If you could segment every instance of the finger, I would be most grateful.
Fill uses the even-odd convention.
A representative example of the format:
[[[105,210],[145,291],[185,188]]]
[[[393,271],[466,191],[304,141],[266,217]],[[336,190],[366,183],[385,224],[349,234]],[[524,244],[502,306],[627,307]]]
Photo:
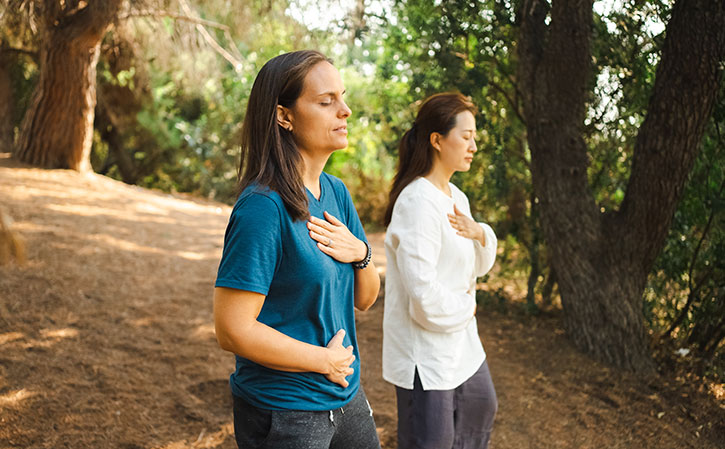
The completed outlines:
[[[331,223],[338,226],[343,225],[343,223],[338,219],[334,216],[326,211],[323,212],[323,213],[326,219]]]
[[[332,338],[329,342],[328,341],[327,347],[331,347],[336,345],[340,345],[341,346],[345,335],[345,331],[344,329],[340,329]]]
[[[324,253],[332,257],[335,252],[335,249],[322,243],[318,242],[317,245],[318,249],[319,249]]]
[[[312,216],[310,218],[310,222],[325,229],[332,232],[333,228],[332,224],[325,220]]]
[[[459,216],[464,215],[458,208],[456,204],[454,204],[454,210],[455,214]]]
[[[329,238],[325,236],[314,231],[310,231],[309,234],[312,239],[318,242],[324,244],[322,245],[326,244],[329,239]]]
[[[329,231],[323,227],[312,223],[308,222],[308,229],[322,235],[328,236]]]

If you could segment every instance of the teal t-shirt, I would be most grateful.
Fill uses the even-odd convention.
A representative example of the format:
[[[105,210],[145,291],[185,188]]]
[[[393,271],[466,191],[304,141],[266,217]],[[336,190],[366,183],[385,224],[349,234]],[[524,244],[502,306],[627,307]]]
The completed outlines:
[[[232,392],[254,406],[265,409],[322,411],[342,407],[354,397],[360,385],[360,360],[356,336],[354,310],[354,269],[350,263],[340,263],[318,249],[307,228],[307,220],[293,221],[278,194],[270,189],[252,185],[244,190],[234,206],[225,234],[224,247],[215,286],[251,291],[267,295],[257,320],[293,338],[318,346],[325,346],[340,328],[346,331],[343,346],[353,345],[355,358],[353,365],[354,373],[346,379],[350,385],[345,388],[328,380],[319,373],[292,373],[267,368],[236,355],[236,370],[230,378]],[[324,210],[341,220],[357,238],[366,241],[364,231],[347,189],[340,180],[323,172],[320,179],[321,192],[319,200],[307,191],[310,215],[323,219]]]

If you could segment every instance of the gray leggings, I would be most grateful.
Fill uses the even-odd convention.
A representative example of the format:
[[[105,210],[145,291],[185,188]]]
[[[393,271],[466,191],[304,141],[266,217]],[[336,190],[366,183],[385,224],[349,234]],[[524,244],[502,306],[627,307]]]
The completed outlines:
[[[486,360],[485,360],[476,373],[456,389],[450,390],[423,390],[418,374],[416,369],[413,391],[396,387],[398,410],[398,449],[487,449],[498,405],[497,398]]]
[[[241,449],[381,449],[370,407],[361,386],[359,391],[353,399],[343,408],[326,411],[282,411],[262,409],[255,407],[234,395],[234,426],[237,445]]]

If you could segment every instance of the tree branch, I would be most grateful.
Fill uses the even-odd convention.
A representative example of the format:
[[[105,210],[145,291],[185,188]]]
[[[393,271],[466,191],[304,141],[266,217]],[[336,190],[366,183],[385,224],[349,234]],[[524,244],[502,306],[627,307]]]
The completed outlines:
[[[196,28],[212,48],[229,62],[235,69],[235,70],[243,65],[242,58],[234,56],[222,47],[211,35],[202,24],[197,24]],[[179,0],[182,8],[188,17],[192,17],[193,13],[187,1],[185,0]],[[232,42],[227,29],[226,34],[227,39]],[[237,49],[233,46],[231,47],[235,49]]]
[[[504,96],[504,97],[511,106],[515,114],[524,126],[527,124],[520,109],[520,105],[514,101],[506,91],[497,83],[493,81],[489,80],[488,83],[495,89]]]
[[[25,55],[30,57],[35,60],[39,59],[39,54],[37,51],[29,50],[30,49],[12,47],[0,45],[0,54],[8,54]]]
[[[722,1],[702,0],[677,0],[665,32],[666,36],[651,98],[647,110],[647,114],[636,139],[631,173],[620,213],[620,220],[614,235],[623,239],[624,257],[639,261],[642,268],[649,270],[664,242],[689,173],[695,161],[712,109],[717,97],[722,75],[721,62],[725,55],[725,6]]]
[[[118,20],[126,20],[136,18],[150,17],[159,18],[165,17],[180,21],[184,21],[209,27],[219,29],[223,31],[230,31],[230,28],[226,25],[204,19],[189,16],[164,10],[141,10],[129,12],[120,16]]]

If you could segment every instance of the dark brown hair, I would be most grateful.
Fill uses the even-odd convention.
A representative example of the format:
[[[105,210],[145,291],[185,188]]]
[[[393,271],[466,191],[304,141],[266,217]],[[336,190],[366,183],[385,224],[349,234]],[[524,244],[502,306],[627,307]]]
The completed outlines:
[[[420,108],[413,125],[403,136],[400,142],[398,152],[398,167],[389,196],[389,200],[384,219],[385,227],[390,224],[394,205],[402,190],[416,178],[428,174],[432,168],[435,150],[430,143],[430,135],[435,132],[445,136],[455,127],[457,115],[464,111],[469,111],[475,115],[476,107],[468,98],[459,93],[448,92],[433,95],[427,98]]]
[[[302,159],[291,132],[281,127],[277,121],[277,104],[291,109],[301,94],[306,76],[312,67],[323,61],[333,63],[324,54],[313,50],[304,50],[283,54],[267,61],[258,74],[251,90],[241,134],[241,157],[238,174],[238,188],[239,194],[253,182],[266,187],[278,193],[293,221],[309,218],[308,201],[300,170]]]

